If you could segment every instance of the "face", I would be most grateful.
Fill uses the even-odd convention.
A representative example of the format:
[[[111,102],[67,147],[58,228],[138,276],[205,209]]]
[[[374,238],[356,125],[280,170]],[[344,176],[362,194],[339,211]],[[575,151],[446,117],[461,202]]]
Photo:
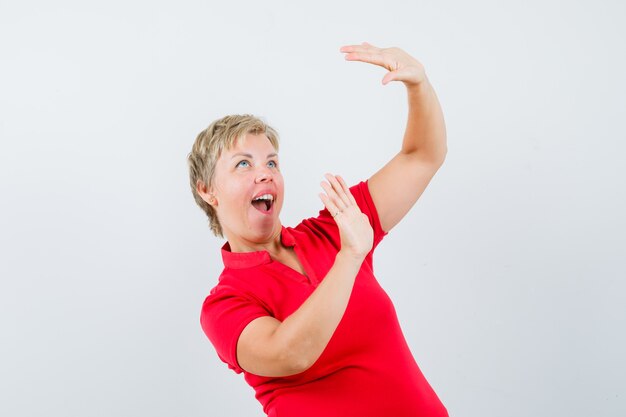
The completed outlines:
[[[231,149],[223,151],[216,165],[212,190],[214,198],[212,205],[216,210],[222,229],[230,244],[232,250],[237,251],[240,244],[248,247],[252,244],[268,242],[280,235],[281,227],[279,216],[283,201],[284,191],[283,177],[279,169],[277,153],[265,134],[249,134],[242,140],[237,140]]]

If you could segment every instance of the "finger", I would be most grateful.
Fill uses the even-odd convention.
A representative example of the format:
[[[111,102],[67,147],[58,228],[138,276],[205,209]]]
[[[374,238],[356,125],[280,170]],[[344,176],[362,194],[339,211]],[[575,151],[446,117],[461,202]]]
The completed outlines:
[[[361,52],[372,51],[373,49],[377,50],[381,49],[367,42],[362,42],[362,44],[358,45],[345,45],[340,48],[340,52]]]
[[[348,200],[351,205],[358,206],[356,201],[350,190],[350,189],[345,181],[341,176],[337,175],[335,175],[338,181],[341,186],[343,191],[348,199]]]
[[[357,52],[347,53],[344,57],[346,61],[359,61],[376,65],[382,67],[391,72],[396,71],[400,68],[400,64],[397,60],[393,60],[389,55],[386,56],[381,53],[369,53],[365,52],[361,53]]]
[[[352,204],[354,203],[353,197],[347,185],[343,179],[339,175],[335,175],[335,177],[339,183],[342,189],[342,190],[348,199],[351,205]]]
[[[339,214],[341,212],[329,198],[328,196],[322,193],[319,193],[318,195],[329,212],[333,218]]]
[[[335,176],[332,175],[327,173],[325,176],[330,183],[333,187],[335,191],[346,207],[352,204],[351,203],[351,202],[338,180],[337,180]]]
[[[339,211],[343,211],[347,206],[346,205],[340,197],[339,197],[337,193],[329,183],[323,181],[321,184],[322,187],[326,193],[326,194],[333,204],[337,207]]]
[[[382,66],[386,68],[389,68],[385,61],[383,56],[380,52],[374,51],[360,51],[356,50],[345,54],[344,59],[350,61],[358,61],[370,63]]]
[[[348,186],[344,180],[341,176],[338,175],[336,176],[344,191],[347,195],[351,203],[356,206],[358,204],[357,203]]]

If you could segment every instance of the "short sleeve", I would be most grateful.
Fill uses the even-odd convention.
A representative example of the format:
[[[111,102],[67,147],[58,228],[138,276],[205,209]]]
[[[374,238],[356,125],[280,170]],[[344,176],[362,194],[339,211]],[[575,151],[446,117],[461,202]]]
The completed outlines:
[[[375,206],[368,187],[367,181],[361,181],[361,182],[351,187],[350,190],[362,212],[367,215],[373,230],[373,250],[387,234],[382,228],[376,207]]]
[[[260,317],[270,315],[268,311],[259,303],[231,288],[217,285],[203,303],[200,320],[202,328],[214,347],[221,360],[237,373],[244,372],[237,361],[237,343],[240,335],[244,328],[253,320]]]

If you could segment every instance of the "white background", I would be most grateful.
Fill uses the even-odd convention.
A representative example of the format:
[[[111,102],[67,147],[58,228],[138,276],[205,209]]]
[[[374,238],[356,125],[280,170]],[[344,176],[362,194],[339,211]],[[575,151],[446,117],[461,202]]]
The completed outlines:
[[[288,226],[322,209],[317,195],[324,171],[342,174],[352,183],[368,178],[399,150],[406,119],[406,90],[400,82],[382,86],[383,68],[344,60],[339,46],[367,41],[377,46],[400,46],[423,63],[439,97],[446,117],[449,152],[446,161],[412,211],[380,245],[375,258],[376,275],[394,301],[410,347],[424,373],[452,416],[626,416],[626,255],[625,222],[626,54],[624,50],[626,6],[620,1],[528,1],[517,4],[492,1],[276,2],[66,2],[0,2],[0,330],[0,414],[4,416],[263,416],[247,383],[221,363],[199,325],[200,306],[221,271],[220,240],[211,236],[204,215],[190,196],[186,158],[197,133],[218,117],[233,113],[253,113],[279,130],[287,196],[281,219]]]

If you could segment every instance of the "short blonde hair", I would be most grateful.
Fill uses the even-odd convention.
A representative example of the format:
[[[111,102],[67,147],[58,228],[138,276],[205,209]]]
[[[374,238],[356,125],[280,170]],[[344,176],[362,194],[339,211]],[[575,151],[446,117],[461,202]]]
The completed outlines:
[[[244,137],[248,134],[265,134],[277,152],[279,147],[279,137],[277,131],[259,118],[249,114],[241,115],[228,115],[215,121],[197,135],[191,151],[187,156],[189,169],[191,191],[196,202],[208,217],[210,229],[215,236],[223,237],[222,228],[214,208],[201,198],[196,188],[198,180],[202,181],[208,186],[212,185],[216,164],[222,152],[231,149],[237,140]]]

